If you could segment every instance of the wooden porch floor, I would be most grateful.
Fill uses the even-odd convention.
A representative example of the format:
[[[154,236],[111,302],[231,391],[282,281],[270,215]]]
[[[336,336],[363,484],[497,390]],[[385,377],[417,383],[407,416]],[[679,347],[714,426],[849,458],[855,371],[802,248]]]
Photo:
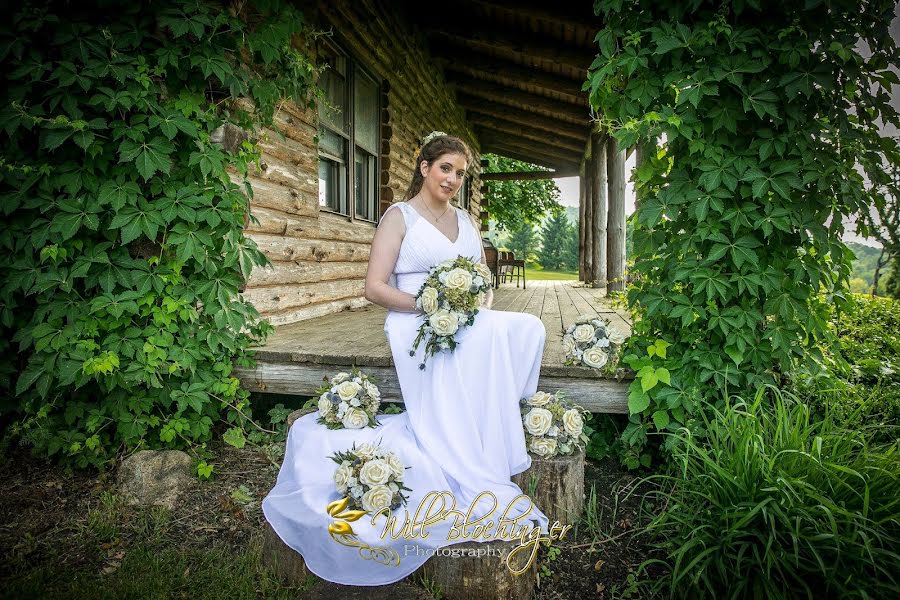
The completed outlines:
[[[265,344],[257,349],[258,366],[254,369],[235,369],[245,388],[258,392],[312,395],[324,378],[355,364],[378,379],[384,400],[402,401],[387,340],[382,327],[388,310],[376,305],[367,306],[277,327]],[[574,281],[532,281],[525,290],[506,283],[495,291],[494,309],[530,313],[542,319],[547,333],[538,389],[553,392],[564,389],[567,396],[593,412],[627,412],[627,388],[630,382],[630,376],[622,368],[618,379],[603,378],[590,368],[564,366],[561,342],[564,328],[580,315],[598,315],[607,319],[626,336],[631,334],[630,316],[626,312],[612,308],[607,301],[603,290],[585,287]]]

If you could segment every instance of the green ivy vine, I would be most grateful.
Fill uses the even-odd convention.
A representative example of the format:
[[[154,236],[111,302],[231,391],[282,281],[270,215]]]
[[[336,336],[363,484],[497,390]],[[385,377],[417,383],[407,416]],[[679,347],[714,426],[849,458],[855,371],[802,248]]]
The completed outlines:
[[[243,231],[252,192],[245,175],[261,154],[252,140],[226,150],[212,134],[227,123],[251,132],[272,124],[278,103],[285,99],[308,104],[313,96],[315,67],[299,49],[305,27],[302,15],[287,2],[231,3],[168,0],[160,2],[23,2],[11,11],[0,32],[0,57],[7,80],[0,109],[3,149],[0,161],[0,208],[6,221],[0,240],[3,398],[0,410],[12,433],[42,454],[79,467],[104,465],[122,448],[203,448],[218,426],[226,428],[225,440],[240,447],[252,418],[247,393],[232,374],[233,361],[252,366],[250,347],[273,329],[239,293],[252,268],[268,261]],[[243,110],[237,99],[248,99],[253,110]],[[203,462],[203,474],[210,476],[213,467]]]
[[[701,400],[721,401],[728,393],[748,393],[764,383],[783,384],[794,370],[820,371],[824,351],[836,343],[827,326],[833,309],[843,310],[852,254],[842,241],[845,221],[900,196],[898,140],[881,136],[879,124],[900,125],[897,112],[889,105],[890,86],[897,83],[898,50],[888,31],[894,8],[893,0],[776,2],[754,0],[667,2],[600,0],[594,6],[605,25],[596,38],[600,50],[584,86],[604,126],[626,147],[659,139],[659,146],[635,174],[640,203],[634,216],[635,284],[628,290],[628,303],[640,316],[625,361],[639,373],[629,392],[630,423],[621,435],[631,451],[627,461],[633,466],[650,458],[645,446],[649,433],[694,426],[692,415]],[[860,219],[856,231],[867,235],[866,219]],[[872,52],[865,58],[861,42]]]

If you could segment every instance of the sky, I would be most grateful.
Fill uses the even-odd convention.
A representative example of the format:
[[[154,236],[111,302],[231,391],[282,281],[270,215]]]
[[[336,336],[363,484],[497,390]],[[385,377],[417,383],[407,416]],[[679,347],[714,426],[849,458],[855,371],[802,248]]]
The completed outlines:
[[[579,207],[579,177],[567,177],[554,179],[561,192],[560,203],[565,206]],[[868,245],[878,247],[882,246],[877,240],[864,238],[856,235],[854,221],[845,219],[845,230],[844,241],[854,241]],[[891,37],[900,44],[900,1],[895,6],[895,16],[890,27]],[[626,184],[626,214],[631,215],[634,210],[634,188],[629,180]],[[900,112],[900,86],[894,85],[891,94],[891,105]],[[636,153],[632,153],[626,164],[626,173],[630,174],[635,166]],[[896,136],[900,134],[894,127],[882,128],[882,135]],[[864,56],[869,56],[865,48],[859,48]]]

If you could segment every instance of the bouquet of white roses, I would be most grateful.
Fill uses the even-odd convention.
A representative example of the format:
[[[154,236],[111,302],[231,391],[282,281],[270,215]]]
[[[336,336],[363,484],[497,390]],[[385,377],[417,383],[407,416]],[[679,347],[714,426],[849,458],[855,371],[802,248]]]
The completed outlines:
[[[487,266],[464,257],[460,256],[455,259],[445,261],[432,268],[428,277],[421,287],[416,297],[416,307],[425,312],[425,319],[420,327],[409,356],[413,356],[420,343],[425,340],[425,358],[418,368],[424,369],[426,358],[442,350],[454,350],[457,344],[454,336],[460,328],[472,325],[479,308],[483,302],[491,280],[491,273]]]
[[[405,505],[408,499],[402,492],[411,490],[403,485],[403,481],[405,466],[395,453],[379,445],[364,443],[358,447],[354,444],[350,450],[336,453],[330,457],[339,465],[334,473],[333,478],[337,491],[349,498],[349,507],[356,510],[361,510],[374,514],[386,507],[393,511],[401,505]]]
[[[562,396],[562,391],[555,395],[539,391],[530,398],[521,398],[520,407],[525,432],[527,449],[537,455],[548,458],[557,455],[570,455],[582,450],[589,441],[588,436],[583,433],[583,413],[587,413],[582,407],[571,403]]]
[[[380,391],[367,375],[354,368],[351,373],[340,372],[318,389],[318,423],[326,425],[330,429],[360,429],[367,426],[375,428],[378,424],[375,417],[380,405]]]
[[[562,339],[562,345],[566,357],[565,365],[583,365],[598,369],[604,369],[610,373],[614,372],[618,362],[618,354],[617,350],[625,341],[623,334],[611,326],[610,322],[604,318],[583,316],[578,318],[565,330],[565,334]]]

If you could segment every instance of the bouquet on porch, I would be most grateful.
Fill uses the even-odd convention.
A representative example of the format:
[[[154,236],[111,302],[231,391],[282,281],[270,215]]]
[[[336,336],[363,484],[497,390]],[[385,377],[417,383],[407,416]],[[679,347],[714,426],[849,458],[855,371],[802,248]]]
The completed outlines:
[[[444,350],[453,351],[457,344],[455,335],[462,328],[472,325],[480,307],[483,303],[491,280],[491,274],[488,266],[460,256],[455,259],[445,261],[433,267],[416,296],[416,307],[425,312],[425,318],[417,333],[410,356],[414,356],[421,342],[425,340],[425,356],[419,368],[424,370],[426,358]]]
[[[331,429],[360,429],[364,427],[378,427],[375,417],[380,405],[381,393],[369,376],[354,368],[351,373],[340,372],[320,387],[316,393],[320,394],[317,407],[319,416],[317,422]]]
[[[624,335],[612,326],[608,320],[598,317],[581,316],[566,328],[562,341],[566,365],[577,366],[583,365],[611,373],[615,371],[619,357],[618,350],[625,341]]]
[[[555,394],[539,391],[530,398],[522,398],[519,403],[525,432],[527,449],[534,454],[547,458],[558,455],[572,455],[584,449],[589,440],[588,436],[583,432],[584,421],[583,414],[588,414],[585,409],[565,399],[561,391]]]
[[[339,465],[332,476],[338,492],[346,496],[349,501],[348,506],[352,509],[365,511],[373,515],[383,508],[394,510],[407,502],[408,498],[403,492],[411,490],[402,484],[406,467],[396,454],[380,445],[364,443],[357,447],[355,443],[350,450],[335,453],[330,458]]]

